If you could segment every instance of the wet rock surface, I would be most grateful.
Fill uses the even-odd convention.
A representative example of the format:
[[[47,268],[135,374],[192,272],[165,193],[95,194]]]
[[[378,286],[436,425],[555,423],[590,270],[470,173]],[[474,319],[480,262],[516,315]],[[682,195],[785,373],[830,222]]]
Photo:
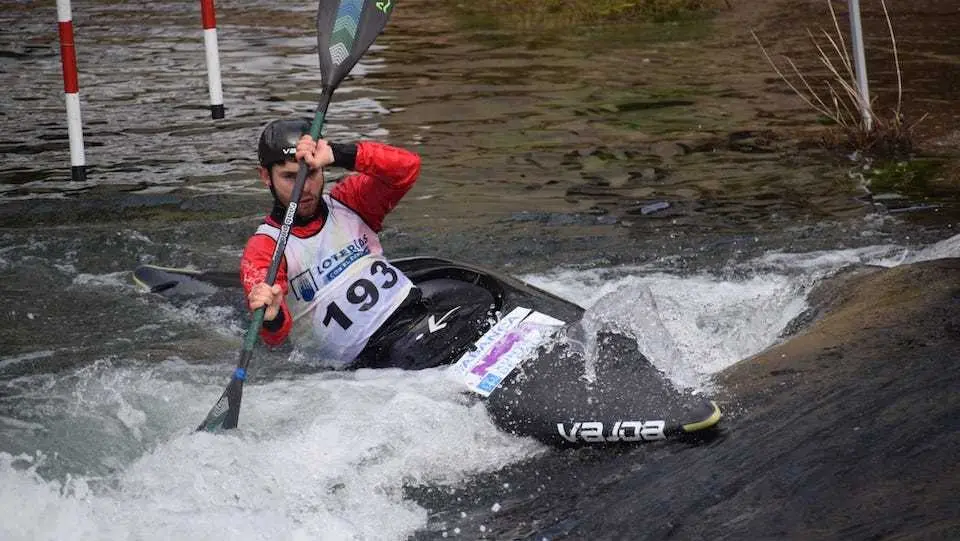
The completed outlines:
[[[955,539],[960,533],[955,501],[960,485],[957,383],[960,371],[960,259],[945,259],[889,269],[860,268],[825,281],[812,295],[813,316],[803,330],[781,344],[725,370],[717,378],[725,419],[712,440],[693,444],[653,444],[630,450],[590,450],[556,452],[476,481],[469,488],[447,492],[440,488],[415,493],[433,512],[430,529],[416,539],[436,539],[457,529],[467,538],[522,539]]]

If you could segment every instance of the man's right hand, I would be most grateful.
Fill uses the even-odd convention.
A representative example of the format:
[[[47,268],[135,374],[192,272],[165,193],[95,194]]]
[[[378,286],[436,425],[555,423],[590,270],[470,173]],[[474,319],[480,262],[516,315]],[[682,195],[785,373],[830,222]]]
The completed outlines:
[[[281,286],[278,284],[271,286],[263,282],[256,284],[252,287],[248,296],[248,303],[251,310],[255,310],[261,307],[266,307],[264,318],[265,321],[271,321],[275,319],[280,311],[283,294]]]

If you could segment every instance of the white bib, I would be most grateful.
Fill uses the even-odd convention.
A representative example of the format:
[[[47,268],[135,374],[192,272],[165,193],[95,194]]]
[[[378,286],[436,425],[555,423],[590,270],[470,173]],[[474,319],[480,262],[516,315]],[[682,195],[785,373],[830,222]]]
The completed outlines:
[[[326,222],[317,234],[308,238],[289,236],[284,252],[289,286],[286,302],[293,317],[291,340],[306,353],[333,364],[342,366],[351,363],[363,349],[372,335],[407,297],[413,285],[409,278],[386,260],[376,233],[352,210],[328,195],[322,195],[329,211]],[[256,232],[278,240],[280,229],[264,223]]]

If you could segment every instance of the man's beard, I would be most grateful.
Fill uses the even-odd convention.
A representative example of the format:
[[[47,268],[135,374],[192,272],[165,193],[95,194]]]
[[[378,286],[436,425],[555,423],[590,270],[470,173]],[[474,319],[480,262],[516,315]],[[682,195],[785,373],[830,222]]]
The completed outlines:
[[[315,199],[316,203],[316,207],[312,213],[308,216],[300,215],[299,210],[294,219],[293,225],[302,226],[311,222],[323,214],[326,207],[322,197],[319,196]],[[276,192],[272,180],[269,184],[269,189],[273,197],[273,208],[270,215],[278,224],[283,222],[288,205],[282,204]]]

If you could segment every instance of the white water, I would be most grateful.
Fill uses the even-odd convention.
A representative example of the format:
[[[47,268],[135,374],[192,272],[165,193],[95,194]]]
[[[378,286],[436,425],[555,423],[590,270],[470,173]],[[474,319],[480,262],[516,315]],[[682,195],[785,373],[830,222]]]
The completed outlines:
[[[547,450],[535,442],[498,433],[480,405],[466,399],[441,370],[407,372],[388,370],[317,374],[246,386],[240,429],[227,435],[198,434],[191,431],[224,387],[227,366],[194,365],[172,358],[146,366],[107,359],[66,374],[21,377],[19,401],[35,411],[29,422],[0,416],[0,434],[5,438],[35,437],[44,447],[36,453],[16,456],[0,451],[0,540],[122,539],[329,539],[402,539],[427,523],[427,511],[403,498],[403,485],[454,484],[472,475],[490,472]],[[806,308],[804,297],[814,283],[853,262],[890,266],[922,260],[960,256],[960,235],[917,252],[893,246],[806,254],[770,254],[752,263],[747,278],[731,280],[704,275],[681,277],[638,268],[621,268],[587,272],[558,271],[525,279],[587,306],[589,319],[599,326],[610,325],[636,336],[653,362],[680,384],[703,388],[711,374],[775,343],[784,325]],[[37,474],[40,464],[58,473],[52,481]],[[469,532],[450,532],[450,537],[473,538]],[[111,472],[94,476],[83,471]]]

